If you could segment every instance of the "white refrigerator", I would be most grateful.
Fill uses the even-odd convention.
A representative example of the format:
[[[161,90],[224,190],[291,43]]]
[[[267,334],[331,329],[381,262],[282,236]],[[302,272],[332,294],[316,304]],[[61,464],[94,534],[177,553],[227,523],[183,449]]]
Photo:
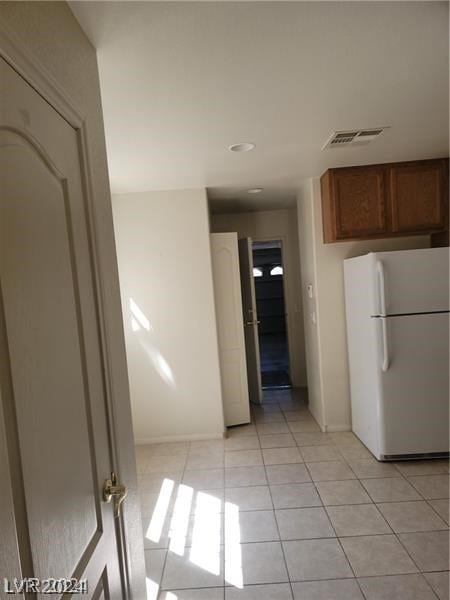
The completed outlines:
[[[387,460],[438,456],[449,452],[449,248],[433,248],[427,249],[373,253],[344,261],[345,296],[353,431],[378,460]]]

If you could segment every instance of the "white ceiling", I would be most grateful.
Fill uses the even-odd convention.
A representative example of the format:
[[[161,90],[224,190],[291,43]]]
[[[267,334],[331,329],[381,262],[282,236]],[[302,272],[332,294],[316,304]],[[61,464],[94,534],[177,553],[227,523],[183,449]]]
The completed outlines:
[[[113,192],[137,192],[155,189],[207,187],[215,212],[277,208],[292,205],[299,182],[308,177],[320,175],[327,167],[448,156],[448,2],[70,2],[71,8],[98,52],[109,166]],[[391,128],[370,146],[360,148],[321,149],[333,130],[387,126]],[[231,144],[244,141],[256,143],[256,149],[247,153],[231,153],[226,148]],[[264,187],[262,194],[249,196],[246,188]]]

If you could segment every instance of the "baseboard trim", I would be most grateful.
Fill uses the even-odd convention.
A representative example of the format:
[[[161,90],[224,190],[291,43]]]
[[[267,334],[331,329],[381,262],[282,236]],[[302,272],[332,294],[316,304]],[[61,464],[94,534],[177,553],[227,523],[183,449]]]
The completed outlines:
[[[345,432],[353,430],[350,424],[342,424],[340,425],[325,425],[323,428],[323,432],[329,433],[334,432]]]
[[[325,430],[324,427],[321,422],[320,422],[311,405],[308,405],[308,408],[314,419],[319,426],[322,432],[326,431]]]
[[[220,440],[226,438],[226,433],[225,432],[221,433],[202,433],[192,434],[174,435],[157,437],[141,438],[135,438],[135,445],[141,445],[159,443],[175,442],[192,441],[215,440]]]

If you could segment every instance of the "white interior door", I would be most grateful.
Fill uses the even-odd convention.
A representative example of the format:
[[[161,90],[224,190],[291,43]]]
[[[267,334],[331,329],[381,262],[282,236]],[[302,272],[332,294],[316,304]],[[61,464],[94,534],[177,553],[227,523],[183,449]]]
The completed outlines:
[[[242,305],[237,233],[216,233],[211,235],[211,249],[219,348],[225,423],[228,426],[249,423],[250,419],[249,401]]]
[[[258,322],[254,281],[253,272],[253,259],[252,238],[239,239],[239,255],[241,275],[242,303],[243,308],[244,328],[246,351],[248,384],[250,400],[254,403],[262,403],[262,392],[258,330]]]
[[[102,501],[103,484],[112,471],[111,440],[102,364],[97,301],[93,280],[92,241],[89,230],[80,160],[78,133],[4,61],[0,58],[0,277],[0,378],[3,421],[0,426],[6,433],[6,444],[0,443],[0,472],[2,476],[2,496],[13,509],[15,544],[0,551],[0,569],[3,577],[72,578],[87,579],[88,591],[86,598],[127,598],[122,584],[113,505]],[[15,572],[11,571],[15,554],[18,558]]]

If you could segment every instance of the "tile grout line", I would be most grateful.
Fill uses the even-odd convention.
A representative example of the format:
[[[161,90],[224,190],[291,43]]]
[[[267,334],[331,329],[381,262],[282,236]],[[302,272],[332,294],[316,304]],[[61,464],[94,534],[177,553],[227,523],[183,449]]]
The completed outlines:
[[[399,543],[418,570],[418,572],[426,582],[431,590],[431,587],[426,579],[423,575],[423,572],[418,563],[414,559],[402,541],[399,534],[394,531],[393,530],[389,522],[388,525],[392,530],[395,537]],[[399,470],[394,463],[394,468],[398,471],[399,477],[411,485],[416,492],[422,500],[426,502],[426,500],[420,492],[408,479],[406,475]],[[366,490],[376,506],[377,503],[375,502],[369,492],[361,481],[361,483]],[[344,459],[347,463],[351,469],[351,464],[347,462],[344,456]],[[412,533],[422,533],[420,532],[409,532]],[[377,506],[378,511],[382,514],[378,508]],[[446,529],[448,532],[448,527]]]
[[[434,591],[428,582],[423,575],[423,573],[418,564],[414,560],[402,542],[397,534],[392,528],[390,524],[384,517],[384,516],[379,509],[376,503],[364,485],[363,487],[369,495],[370,500],[372,505],[374,505],[377,511],[385,522],[406,553],[412,561],[413,564],[418,568],[418,572],[427,585],[432,591],[434,595],[436,595]],[[339,444],[334,443],[332,439],[332,444],[339,452],[343,461],[350,469],[355,475],[358,482],[362,484],[358,476],[352,468],[350,461],[346,457],[340,450]],[[408,484],[412,486],[421,498],[426,502],[426,500],[422,494],[417,489],[412,482],[410,482],[406,476],[394,465],[393,465],[398,472],[400,477],[405,480]],[[359,587],[364,597],[365,595],[354,572],[353,568],[350,562],[339,537],[336,535],[336,539],[337,538],[341,547],[354,574],[357,581]],[[321,498],[319,491],[317,487],[316,482],[312,477],[309,467],[305,460],[305,466],[312,480],[317,492]],[[324,508],[329,519],[332,527],[336,534],[335,530],[328,513],[327,507],[324,504]],[[442,521],[444,520],[438,515]],[[380,479],[384,479],[381,476]],[[294,438],[296,442],[298,441]],[[448,532],[448,527],[446,529]]]
[[[259,450],[262,456],[263,454],[263,450],[272,448],[262,448],[261,443],[261,436],[270,435],[290,435],[294,441],[294,446],[286,446],[290,448],[294,447],[298,449],[301,458],[304,458],[302,451],[297,439],[295,437],[296,433],[304,433],[302,432],[294,432],[289,429],[289,421],[287,421],[285,412],[281,407],[280,403],[278,401],[272,404],[277,404],[284,421],[274,421],[274,423],[282,422],[288,426],[289,431],[287,432],[271,434],[272,433],[261,433],[258,431],[256,419],[254,417],[256,435],[259,445]],[[276,514],[276,510],[271,487],[268,476],[267,467],[277,465],[267,465],[263,460],[263,465],[249,465],[250,468],[257,466],[261,466],[264,468],[264,472],[269,493],[271,499],[272,507],[270,511],[273,515],[276,525],[285,565],[290,585],[292,582],[287,567],[287,563]],[[440,520],[444,523],[444,521],[437,511],[430,503],[430,499],[425,498],[423,494],[416,488],[413,482],[409,481],[408,476],[399,470],[396,465],[393,465],[397,471],[396,476],[397,478],[401,478],[414,488],[420,500],[412,500],[396,501],[388,500],[387,502],[402,502],[423,501],[430,507]],[[332,440],[330,444],[318,444],[318,446],[333,446],[339,453],[339,458],[355,475],[355,479],[349,480],[348,481],[357,481],[362,486],[362,479],[385,479],[382,476],[373,478],[373,477],[360,478],[353,469],[350,462],[351,459],[347,458],[341,451],[341,447]],[[345,555],[353,574],[355,575],[353,568],[342,546],[340,539],[337,535],[328,513],[327,506],[353,506],[354,504],[350,503],[335,505],[324,505],[316,484],[317,482],[311,478],[311,482],[303,482],[298,485],[312,483],[321,502],[325,513],[326,513],[336,537]],[[379,515],[387,524],[392,533],[393,534],[371,534],[374,535],[394,535],[412,561],[414,565],[418,566],[412,557],[404,546],[399,538],[399,535],[394,532],[389,522],[384,517],[377,504],[383,504],[387,501],[376,503],[369,491],[370,503],[366,502],[357,504],[355,505],[367,504],[374,505]],[[192,469],[187,469],[188,459],[192,449],[192,442],[189,442],[188,451],[185,455],[185,459],[183,463],[183,468],[181,474],[181,481],[176,485],[180,485],[183,481],[186,471],[206,470],[214,468],[213,467]],[[223,483],[220,489],[221,489],[225,495],[227,488],[225,482],[225,474],[226,468],[224,463],[220,470],[223,470]],[[305,462],[301,463],[280,463],[281,465],[294,464],[303,464],[310,476],[311,474],[308,464]],[[418,572],[431,590],[435,596],[434,588],[433,590],[430,585],[423,575],[423,570],[422,572],[419,567]],[[250,487],[266,487],[262,484],[254,486],[253,485],[237,486],[232,486],[235,487],[244,489]],[[165,569],[169,550],[166,547],[165,552],[165,559],[162,574],[163,577]],[[224,599],[226,595],[226,585],[221,586],[206,586],[212,588],[223,588]],[[238,452],[241,450],[245,451],[245,449],[231,450],[227,451],[224,447],[221,453],[225,456],[225,453],[234,451]],[[267,509],[252,509],[252,512],[262,511]],[[284,510],[296,509],[297,507],[286,507]],[[320,461],[309,461],[312,462],[331,462],[326,460],[322,460]],[[335,481],[345,481],[347,480],[327,480],[331,483]],[[251,585],[270,585],[269,581],[267,584],[248,584]],[[273,446],[273,448],[286,448],[283,446]],[[331,538],[309,538],[312,539],[333,539]],[[235,468],[239,469],[240,467],[227,467],[231,470]],[[151,475],[152,473],[145,472],[144,475]],[[448,530],[448,527],[447,527],[438,531]],[[368,491],[363,484],[363,488],[367,493]],[[291,593],[293,593],[292,584],[291,586]],[[284,484],[272,484],[275,486]],[[299,508],[309,508],[307,507],[298,507]],[[360,537],[358,536],[349,536],[352,537]],[[249,511],[241,511],[245,513]],[[348,578],[340,578],[344,580]],[[186,590],[190,588],[182,588]],[[358,458],[353,459],[358,461]],[[166,456],[172,455],[171,453]],[[356,575],[354,578],[357,580]],[[316,444],[312,444],[314,447]],[[391,575],[386,575],[387,577]]]
[[[279,541],[284,563],[284,565],[289,584],[291,594],[291,598],[294,599],[294,592],[293,588],[290,574],[286,558],[286,556],[282,540],[277,517],[275,510],[275,504],[273,500],[272,492],[271,488],[269,484],[269,480],[266,467],[264,463],[264,469],[266,476],[270,496],[273,508],[273,517],[276,525]]]
[[[336,531],[327,511],[325,506],[324,506],[322,498],[317,487],[316,482],[313,478],[310,470],[305,460],[304,461],[304,465],[309,475],[313,485],[320,500],[322,504],[322,508],[327,516],[330,526],[334,533],[339,545],[340,546],[352,572],[357,585],[360,590],[363,597],[366,598],[364,593],[357,578],[353,568],[337,535]],[[287,563],[284,551],[283,541],[281,539],[281,535],[279,530],[278,521],[275,513],[275,519],[276,521],[282,549],[285,562],[287,569]],[[305,458],[299,446],[295,437],[294,436],[294,440],[302,458]],[[289,571],[287,570],[288,575],[291,586],[291,591],[293,595],[292,584]],[[273,499],[271,490],[269,485],[269,489],[273,504]],[[331,538],[324,538],[327,539],[333,539]],[[292,436],[292,430],[291,433]]]
[[[449,498],[426,498],[417,488],[409,479],[405,476],[408,482],[415,490],[427,504],[433,511],[446,525],[446,529],[448,530],[450,525],[438,512],[435,508],[430,501],[433,500],[447,500],[448,505],[450,501]],[[448,473],[440,473],[442,474],[437,473],[436,475],[448,475]],[[420,474],[415,476],[421,476]],[[431,475],[433,474],[428,474]],[[426,476],[428,475],[423,475]]]
[[[446,530],[449,530],[449,523],[446,522],[446,521],[439,513],[431,503],[429,500],[424,500],[426,501],[428,505],[441,520],[445,523],[446,523]],[[442,498],[438,499],[430,499],[433,500],[446,500],[448,505],[449,505],[449,503],[448,499]]]
[[[357,578],[353,567],[346,553],[341,541],[337,535],[337,533],[327,511],[325,506],[323,506],[325,512],[332,528],[334,532],[338,543],[344,555],[353,575],[359,590],[360,590],[362,597],[366,600],[368,600],[367,596],[365,595],[359,582]],[[316,483],[312,478],[312,476],[307,464],[305,463],[306,468],[313,482],[316,491],[323,504],[323,501],[318,488],[317,487]]]
[[[169,553],[170,543],[170,522],[173,517],[173,511],[172,511],[169,522],[168,539],[168,544],[166,549],[164,561],[163,566],[161,573],[161,577],[158,590],[157,599],[159,599],[163,593],[168,590],[162,590],[162,586],[163,580],[165,573],[167,561]],[[186,466],[188,457],[190,452],[192,442],[188,442],[188,451],[186,455],[183,467],[181,474],[180,481],[176,485],[179,487],[183,482],[184,474],[186,470]],[[176,497],[175,500],[176,503]]]
[[[385,519],[395,538],[403,549],[412,562],[412,563],[418,570],[417,572],[422,578],[435,596],[437,596],[431,586],[423,575],[423,571],[422,571],[417,563],[413,558],[402,541],[399,536],[392,528],[390,524]],[[365,487],[355,472],[357,479],[364,488],[368,494],[380,514],[384,518],[381,512],[376,505],[376,503],[370,493]],[[400,478],[404,479],[409,485],[412,485],[404,475],[397,467],[396,465],[393,465],[396,470],[398,471]],[[348,460],[343,456],[344,463],[345,461],[350,469],[354,472]],[[412,486],[422,498],[422,496],[414,486]],[[359,586],[361,590],[362,592],[361,586]],[[381,479],[386,479],[384,478],[378,478]],[[345,554],[345,550],[343,549],[343,550]]]

